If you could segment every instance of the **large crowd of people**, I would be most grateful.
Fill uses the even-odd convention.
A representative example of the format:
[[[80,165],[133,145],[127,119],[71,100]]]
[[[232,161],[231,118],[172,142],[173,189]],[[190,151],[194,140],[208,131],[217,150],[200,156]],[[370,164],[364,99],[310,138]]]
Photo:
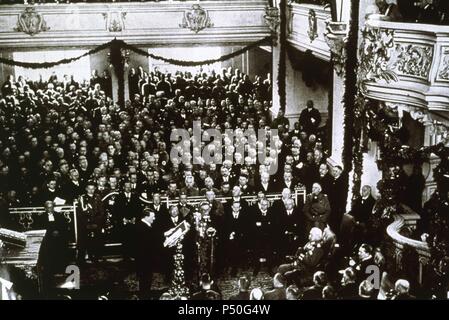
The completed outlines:
[[[309,100],[292,129],[282,110],[272,117],[270,75],[252,80],[238,69],[224,69],[219,73],[195,73],[179,72],[173,75],[154,70],[147,72],[140,66],[129,73],[130,100],[123,106],[116,104],[103,90],[110,92],[107,73],[101,77],[94,71],[90,82],[78,83],[66,75],[61,79],[55,74],[47,81],[31,82],[22,77],[10,77],[1,87],[0,116],[3,125],[0,129],[0,226],[16,229],[18,224],[7,208],[26,206],[45,207],[45,212],[35,223],[35,227],[49,229],[42,260],[52,261],[50,271],[56,272],[59,259],[63,267],[68,234],[66,221],[55,209],[55,203],[77,204],[78,263],[95,262],[103,258],[104,243],[113,239],[121,241],[123,258],[135,263],[142,297],[148,297],[154,272],[163,272],[169,280],[173,272],[174,247],[164,247],[164,241],[183,220],[188,228],[183,240],[184,265],[187,282],[193,286],[199,282],[203,290],[191,298],[221,296],[212,294],[211,279],[227,274],[237,277],[242,270],[251,270],[255,277],[262,268],[274,276],[274,292],[260,289],[249,293],[249,279],[240,279],[241,293],[255,299],[308,298],[357,298],[361,289],[364,296],[374,297],[376,292],[366,280],[365,268],[372,263],[382,269],[382,254],[366,243],[367,220],[374,204],[370,186],[365,186],[352,213],[356,231],[353,238],[339,232],[346,223],[343,168],[336,166],[329,170],[323,145],[324,137],[319,135],[321,115]],[[192,131],[194,121],[200,121],[203,142],[210,127],[221,132],[224,143],[215,140],[209,144],[196,141]],[[249,143],[254,136],[242,133],[263,128],[273,143]],[[204,150],[231,158],[221,162],[204,160]],[[190,133],[186,141],[169,139],[172,133],[182,128]],[[307,191],[306,201],[293,196],[299,187]],[[204,197],[198,206],[190,205],[190,197]],[[268,200],[270,194],[282,194],[281,198],[273,202]],[[211,257],[209,247],[213,241],[215,255]],[[173,149],[180,156],[177,160],[170,156]],[[256,197],[255,203],[248,203],[246,196]],[[234,129],[235,136],[229,136],[225,129]],[[176,202],[168,207],[164,197]],[[358,255],[348,261],[355,247]]]

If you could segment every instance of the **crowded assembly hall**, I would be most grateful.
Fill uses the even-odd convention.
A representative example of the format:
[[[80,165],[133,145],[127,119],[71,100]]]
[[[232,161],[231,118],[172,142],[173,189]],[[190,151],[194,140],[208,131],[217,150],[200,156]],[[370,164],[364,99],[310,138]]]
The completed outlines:
[[[0,0],[0,300],[359,300],[448,299],[449,293],[449,8],[446,0],[304,0],[106,1]]]

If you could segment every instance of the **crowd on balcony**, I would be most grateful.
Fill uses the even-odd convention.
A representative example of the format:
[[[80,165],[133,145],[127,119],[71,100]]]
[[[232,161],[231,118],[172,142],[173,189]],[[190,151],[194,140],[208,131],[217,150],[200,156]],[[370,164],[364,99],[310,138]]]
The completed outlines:
[[[421,0],[417,1],[413,0],[376,0],[375,5],[368,9],[368,14],[372,14],[375,13],[383,15],[385,20],[401,22],[419,23],[443,25],[449,24],[449,2],[442,0]]]
[[[48,258],[56,269],[58,258],[65,257],[63,244],[67,239],[64,220],[55,209],[55,202],[77,203],[79,264],[102,260],[103,244],[112,232],[121,241],[125,260],[135,261],[144,297],[148,295],[153,272],[162,271],[169,278],[173,268],[173,248],[164,248],[164,233],[185,220],[193,231],[201,229],[201,222],[206,223],[207,231],[215,233],[217,254],[213,270],[206,269],[198,284],[202,289],[191,298],[220,297],[218,288],[212,286],[212,278],[227,274],[237,277],[242,270],[252,270],[255,276],[264,268],[273,275],[274,289],[258,288],[250,292],[250,279],[240,278],[240,295],[254,299],[386,298],[391,288],[399,298],[407,298],[410,285],[406,280],[384,276],[382,291],[367,281],[366,267],[372,264],[385,271],[385,258],[376,244],[370,244],[369,217],[375,201],[369,186],[363,188],[351,215],[345,215],[344,182],[341,167],[328,168],[321,130],[321,115],[309,100],[292,129],[282,110],[274,117],[271,112],[271,77],[256,77],[255,82],[239,70],[223,69],[221,73],[196,73],[178,72],[174,75],[137,67],[129,72],[129,92],[132,99],[121,106],[107,96],[112,90],[107,72],[100,76],[94,71],[91,80],[79,84],[67,75],[60,79],[55,73],[49,80],[29,81],[23,76],[11,77],[1,86],[0,113],[0,226],[16,229],[17,223],[8,212],[8,207],[45,206],[45,212],[36,223],[55,232],[47,233],[51,245]],[[186,277],[191,282],[198,267],[195,255],[196,232],[186,234],[184,249]],[[203,141],[207,135],[206,129],[215,128],[222,134],[223,144],[215,140],[209,144],[198,142],[192,132],[194,120],[200,121]],[[252,129],[266,129],[265,133],[273,142],[249,144],[256,136],[242,134]],[[204,149],[215,154],[230,155],[232,160],[206,162]],[[170,135],[182,129],[189,133],[187,142],[170,139]],[[296,188],[305,188],[308,194],[304,203],[300,197],[295,203],[294,194]],[[204,201],[197,207],[189,205],[189,197],[204,196]],[[160,198],[165,196],[180,202],[167,208]],[[281,199],[269,204],[267,194],[282,194]],[[248,195],[258,196],[253,206],[244,199]],[[229,136],[224,129],[234,129],[235,137]],[[181,158],[170,157],[174,149]],[[224,204],[217,197],[228,197]],[[147,252],[158,252],[149,257]]]

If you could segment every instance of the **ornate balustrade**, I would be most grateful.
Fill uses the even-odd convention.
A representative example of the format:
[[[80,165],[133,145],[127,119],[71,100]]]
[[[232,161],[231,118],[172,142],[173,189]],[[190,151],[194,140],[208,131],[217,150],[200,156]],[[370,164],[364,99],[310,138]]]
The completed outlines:
[[[362,70],[364,81],[364,93],[367,97],[396,104],[413,106],[422,109],[437,111],[449,111],[449,26],[444,26],[420,24],[392,22],[368,19],[363,34],[364,43],[361,49]]]
[[[326,21],[332,17],[329,9],[324,9],[324,5],[292,3],[289,7],[288,32],[288,42],[297,49],[304,52],[310,50],[312,54],[321,59],[328,61],[330,61],[331,56],[331,52],[325,38],[326,26],[327,28]]]
[[[134,2],[88,3],[28,5],[0,5],[0,47],[9,48],[78,46],[95,45],[109,41],[116,37],[132,44],[156,45],[183,44],[221,44],[253,42],[270,35],[270,31],[264,19],[266,0],[230,0],[228,1],[192,1]]]
[[[402,260],[405,249],[408,248],[414,250],[419,257],[419,269],[418,280],[420,284],[422,284],[424,268],[429,263],[430,255],[430,250],[428,244],[425,242],[412,239],[400,234],[407,227],[412,228],[416,228],[416,223],[419,219],[419,215],[414,212],[409,208],[403,205],[403,207],[406,212],[405,214],[399,214],[395,216],[395,221],[387,227],[387,233],[393,242],[395,247],[395,255],[397,269],[401,269],[403,265]]]

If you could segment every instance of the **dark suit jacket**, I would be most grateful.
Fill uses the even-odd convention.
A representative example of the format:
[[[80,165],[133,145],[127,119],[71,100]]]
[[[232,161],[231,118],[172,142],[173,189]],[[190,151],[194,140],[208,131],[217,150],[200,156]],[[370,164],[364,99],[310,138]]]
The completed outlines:
[[[266,194],[272,193],[276,192],[278,188],[276,186],[273,182],[270,181],[268,184],[267,189],[264,189],[264,188],[260,180],[257,180],[255,183],[255,187],[253,188],[257,191],[256,192],[262,191]]]
[[[161,234],[157,232],[154,227],[154,223],[151,227],[145,223],[140,220],[136,224],[136,235],[138,243],[136,255],[136,264],[137,272],[140,273],[151,272],[151,271],[159,269],[160,265],[160,255],[162,247],[163,241]]]
[[[357,283],[349,283],[349,284],[342,286],[339,292],[339,296],[341,299],[348,300],[346,299],[352,300],[357,299],[359,298],[358,291],[358,287]]]
[[[230,297],[229,300],[250,300],[250,292],[246,291],[248,292],[240,292],[237,294]]]
[[[221,294],[213,290],[202,290],[193,294],[191,299],[194,300],[220,300],[221,298]]]
[[[141,218],[142,213],[142,209],[138,195],[134,193],[131,193],[130,200],[127,199],[124,192],[121,192],[115,199],[114,211],[114,215],[118,220],[122,220],[124,218],[129,219],[136,218],[134,219]]]
[[[352,215],[355,219],[357,221],[361,223],[367,223],[369,218],[371,214],[375,203],[375,200],[371,195],[366,199],[365,200],[360,197],[355,200],[352,210]]]
[[[318,300],[322,299],[322,293],[323,287],[321,286],[314,285],[304,290],[302,296],[302,300]]]
[[[274,289],[269,291],[265,293],[264,298],[266,300],[286,300],[286,293],[285,288],[276,288]]]

